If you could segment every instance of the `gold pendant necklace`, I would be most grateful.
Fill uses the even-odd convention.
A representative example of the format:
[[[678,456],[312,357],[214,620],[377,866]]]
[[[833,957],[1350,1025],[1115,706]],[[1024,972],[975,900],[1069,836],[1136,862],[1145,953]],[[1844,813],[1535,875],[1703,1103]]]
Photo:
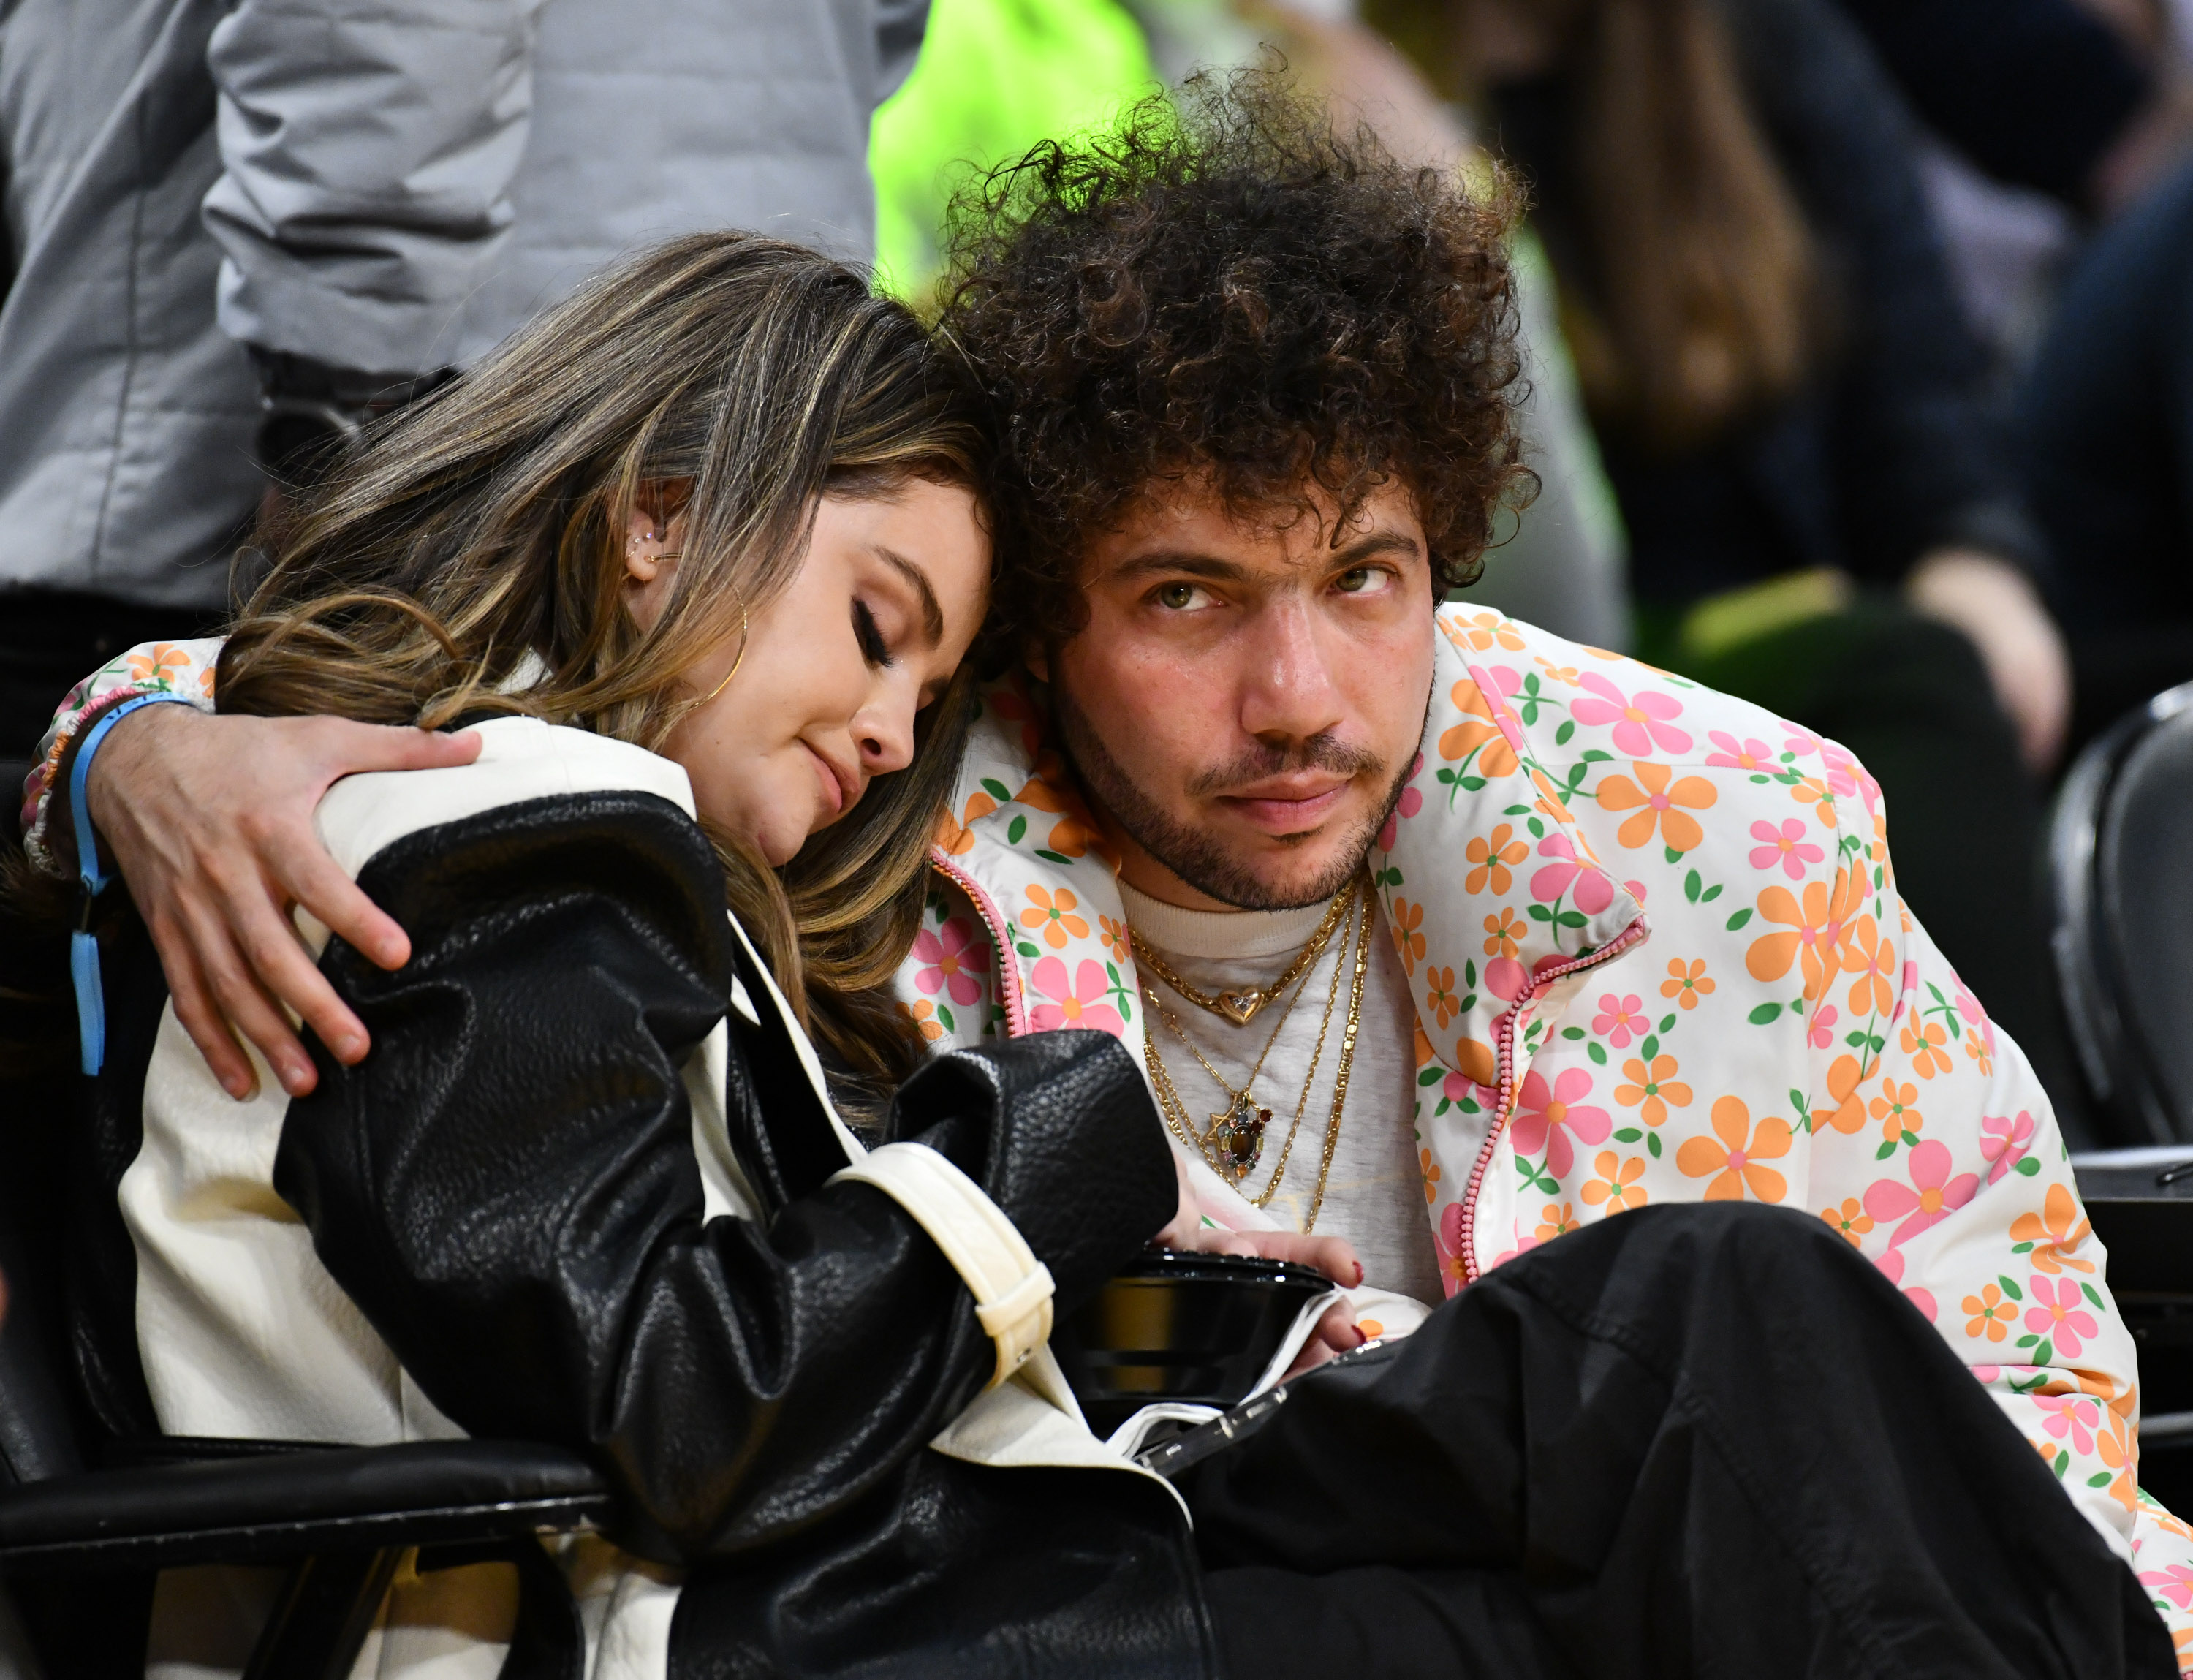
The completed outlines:
[[[1205,993],[1188,983],[1135,932],[1129,930],[1137,961],[1157,975],[1180,996],[1200,1007],[1219,1015],[1238,1026],[1245,1026],[1268,1004],[1284,992],[1318,960],[1353,897],[1353,888],[1337,893],[1321,923],[1294,959],[1277,978],[1265,986]]]
[[[1320,1213],[1340,1132],[1360,1023],[1373,915],[1371,897],[1360,881],[1343,896],[1351,907],[1361,895],[1362,915],[1343,932],[1326,1010],[1297,1109],[1271,1176],[1261,1192],[1245,1198],[1259,1208],[1269,1204],[1283,1179],[1307,1106],[1336,1005],[1351,935],[1355,946],[1348,1004],[1333,1098],[1319,1173],[1303,1232],[1312,1232]],[[1255,1133],[1244,1161],[1234,1131],[1222,1134],[1228,1150],[1222,1155],[1213,1146],[1222,1141],[1218,1125],[1240,1114],[1242,1097],[1211,1068],[1152,988],[1144,988],[1148,1001],[1211,1075],[1235,1100],[1212,1119],[1213,1125],[1199,1135],[1158,1049],[1154,1034],[1145,1034],[1145,1058],[1162,1114],[1171,1132],[1228,1181],[1239,1184],[1256,1165],[1270,1111],[1252,1121]]]

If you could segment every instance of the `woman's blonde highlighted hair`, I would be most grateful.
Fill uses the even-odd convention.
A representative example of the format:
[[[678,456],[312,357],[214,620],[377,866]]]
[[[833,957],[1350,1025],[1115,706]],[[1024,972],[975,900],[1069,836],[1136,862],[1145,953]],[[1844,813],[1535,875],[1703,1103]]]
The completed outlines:
[[[990,446],[959,369],[900,303],[873,295],[863,274],[804,248],[753,235],[716,232],[674,239],[621,264],[533,322],[458,381],[379,427],[364,450],[318,490],[262,523],[258,540],[273,564],[232,629],[217,673],[220,710],[264,715],[320,714],[437,728],[481,713],[531,715],[657,749],[692,701],[679,679],[772,600],[799,568],[820,496],[886,496],[914,478],[983,489]],[[921,718],[913,765],[873,783],[861,803],[777,871],[730,835],[715,834],[730,903],[817,1039],[845,1070],[889,1083],[918,1066],[921,1046],[885,990],[919,925],[927,848],[951,794],[969,706],[965,674]],[[661,500],[687,516],[675,590],[656,626],[642,632],[625,607],[624,536],[633,510]],[[515,680],[530,656],[546,669],[522,687]]]

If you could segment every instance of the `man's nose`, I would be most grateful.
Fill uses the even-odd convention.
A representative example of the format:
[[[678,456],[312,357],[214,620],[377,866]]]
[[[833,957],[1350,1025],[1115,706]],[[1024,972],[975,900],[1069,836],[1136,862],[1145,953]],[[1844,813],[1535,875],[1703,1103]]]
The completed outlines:
[[[1247,732],[1268,742],[1304,740],[1331,730],[1343,720],[1343,706],[1320,635],[1316,614],[1308,602],[1291,599],[1276,603],[1259,615],[1242,696],[1240,724]]]

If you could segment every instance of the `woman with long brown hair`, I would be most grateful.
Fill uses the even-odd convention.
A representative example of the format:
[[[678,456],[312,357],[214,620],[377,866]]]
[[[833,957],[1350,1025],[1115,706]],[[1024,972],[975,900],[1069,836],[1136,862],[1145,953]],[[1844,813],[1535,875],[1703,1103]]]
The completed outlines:
[[[558,1553],[569,1631],[558,1673],[815,1672],[857,1653],[940,1655],[998,1639],[1182,1643],[1186,1540],[1166,1493],[1087,1435],[1045,1346],[1053,1310],[1081,1299],[1177,1213],[1177,1175],[1135,1065],[1108,1035],[1083,1033],[924,1064],[921,1041],[879,989],[912,943],[926,857],[963,740],[965,655],[985,611],[985,429],[952,357],[856,271],[779,241],[724,233],[673,241],[599,278],[436,397],[386,425],[356,460],[261,530],[273,565],[219,654],[218,707],[231,714],[324,714],[463,736],[438,766],[346,777],[320,801],[315,825],[341,867],[405,932],[409,960],[390,969],[301,913],[295,937],[372,1043],[344,1063],[318,1043],[312,1089],[226,1091],[180,1024],[146,931],[107,907],[97,961],[78,973],[92,1098],[73,1333],[85,1397],[111,1434],[375,1444],[464,1432],[563,1442],[604,1467],[622,1496],[613,1536]],[[399,1578],[381,1614],[377,1673],[499,1671],[525,1570],[478,1563]],[[146,1660],[237,1672],[254,1636],[253,1593],[199,1570],[163,1580]],[[1002,1527],[986,1461],[1102,1467]],[[871,1151],[839,1120],[816,1054],[896,1092]],[[999,1600],[983,1581],[984,1550],[1050,1538],[1045,1590]],[[924,1584],[923,1626],[832,1583],[832,1567],[886,1554],[886,1586]],[[79,790],[100,719],[59,766]]]

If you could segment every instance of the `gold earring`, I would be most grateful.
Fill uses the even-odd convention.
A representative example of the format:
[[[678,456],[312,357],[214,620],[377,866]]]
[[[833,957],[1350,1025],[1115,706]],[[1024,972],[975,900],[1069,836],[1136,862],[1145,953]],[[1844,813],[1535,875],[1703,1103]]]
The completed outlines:
[[[733,665],[724,678],[701,703],[703,707],[712,702],[735,676],[742,664],[748,641],[749,623],[747,606],[742,593],[731,585],[740,601],[741,612],[740,647]]]

